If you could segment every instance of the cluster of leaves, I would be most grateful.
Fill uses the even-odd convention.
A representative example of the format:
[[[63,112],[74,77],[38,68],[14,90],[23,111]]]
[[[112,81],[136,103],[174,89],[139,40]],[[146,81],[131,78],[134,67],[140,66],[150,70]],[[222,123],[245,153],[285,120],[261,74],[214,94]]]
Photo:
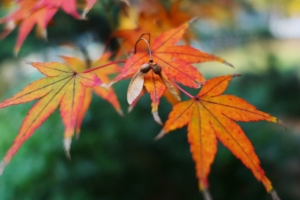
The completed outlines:
[[[35,25],[37,26],[38,35],[46,40],[47,34],[46,27],[47,27],[52,18],[60,8],[65,12],[77,19],[84,19],[86,14],[92,7],[96,2],[96,0],[86,0],[86,4],[81,15],[77,12],[76,0],[60,0],[56,1],[46,0],[38,0],[40,1],[32,0],[19,0],[18,3],[19,8],[11,14],[4,18],[0,20],[0,23],[5,23],[6,25],[5,31],[0,35],[0,39],[3,39],[15,29],[16,25],[20,25],[18,37],[14,51],[17,55],[24,41],[28,35]]]
[[[223,95],[231,79],[239,75],[234,74],[216,77],[206,81],[204,77],[192,64],[215,61],[231,66],[227,61],[199,50],[187,45],[176,46],[183,37],[189,25],[183,22],[180,26],[174,21],[168,19],[166,14],[159,12],[163,15],[159,17],[171,26],[162,26],[161,34],[154,33],[154,42],[150,45],[150,34],[144,34],[139,37],[143,31],[152,33],[153,27],[144,25],[148,23],[139,23],[144,28],[133,29],[126,33],[122,31],[114,32],[115,36],[124,37],[125,52],[129,53],[134,48],[133,54],[126,60],[109,61],[111,53],[107,53],[91,64],[77,58],[62,56],[64,63],[54,62],[43,63],[35,62],[28,63],[47,76],[26,86],[23,90],[12,97],[0,103],[0,108],[40,99],[29,111],[22,124],[18,135],[2,161],[0,168],[1,172],[21,146],[60,104],[60,113],[65,126],[64,139],[65,150],[68,157],[72,138],[75,132],[79,134],[82,121],[91,101],[93,91],[102,98],[110,102],[121,116],[122,112],[115,93],[110,86],[124,79],[132,78],[128,88],[127,99],[132,108],[143,94],[149,93],[152,103],[152,113],[155,121],[162,125],[161,119],[158,114],[158,108],[161,97],[164,96],[173,104],[173,108],[169,115],[168,119],[156,139],[160,138],[171,131],[188,125],[188,139],[193,159],[196,165],[196,172],[200,189],[204,195],[205,199],[210,199],[207,178],[217,150],[217,138],[242,162],[265,187],[274,199],[279,199],[270,181],[265,175],[252,145],[239,125],[234,121],[241,121],[245,122],[265,120],[271,122],[283,124],[280,120],[268,114],[258,110],[244,100],[232,95]],[[80,18],[75,8],[75,2],[67,4],[65,0],[58,1],[54,4],[47,0],[37,1],[20,1],[21,8],[8,17],[4,18],[3,22],[21,23],[16,50],[17,52],[35,23],[44,32],[48,23],[59,7],[76,18]],[[197,95],[191,95],[178,84],[197,89],[202,87]],[[139,21],[148,20],[152,15],[140,15]],[[191,99],[181,102],[180,92],[186,95]],[[96,1],[89,0],[85,9],[89,10]],[[171,11],[175,16],[179,4],[175,4]],[[111,81],[108,76],[115,73],[119,74]],[[139,41],[144,42],[145,46],[138,48]],[[123,68],[119,67],[117,63],[125,62]],[[188,15],[184,15],[183,20],[191,19]],[[138,39],[133,44],[133,38]],[[171,29],[172,25],[177,27]]]

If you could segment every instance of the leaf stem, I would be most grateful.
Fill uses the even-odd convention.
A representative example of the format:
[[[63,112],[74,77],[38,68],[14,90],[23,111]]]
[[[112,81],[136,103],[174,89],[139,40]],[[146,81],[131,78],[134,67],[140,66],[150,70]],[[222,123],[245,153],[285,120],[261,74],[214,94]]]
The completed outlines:
[[[193,99],[194,98],[196,97],[192,95],[179,86],[175,81],[170,80],[170,82],[174,84],[178,89],[184,93],[184,94]]]
[[[119,63],[124,63],[127,61],[125,60],[118,60],[120,61],[116,61],[108,63],[104,65],[98,66],[94,68],[90,69],[84,71],[83,73],[87,73],[100,69],[105,67],[111,65]]]
[[[144,35],[148,35],[148,41],[147,41],[150,45],[150,35],[151,37],[150,33],[143,33],[136,42],[135,44],[134,53],[135,55],[136,51],[136,48],[138,43],[141,39],[141,37],[142,39]],[[149,49],[150,51],[150,46]],[[145,42],[145,39],[144,40]]]
[[[139,38],[137,42],[136,42],[134,54],[136,53],[136,47],[139,41],[142,40],[148,45],[149,59],[151,62],[152,60],[152,52],[151,51],[149,42],[144,38]]]

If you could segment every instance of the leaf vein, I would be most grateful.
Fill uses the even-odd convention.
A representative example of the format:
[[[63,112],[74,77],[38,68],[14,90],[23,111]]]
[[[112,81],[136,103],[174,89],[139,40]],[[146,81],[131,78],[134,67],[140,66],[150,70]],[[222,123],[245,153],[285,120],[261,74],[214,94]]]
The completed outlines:
[[[191,77],[186,74],[182,71],[175,67],[171,65],[166,61],[157,56],[153,55],[153,57],[155,57],[163,62],[167,65],[176,70],[185,76],[189,79],[196,83],[196,84],[200,84],[198,82],[194,80],[195,79]]]
[[[68,77],[66,77],[57,81],[51,83],[42,87],[38,88],[35,90],[29,92],[23,95],[22,95],[10,100],[11,101],[7,101],[4,105],[16,100],[23,97],[27,95],[29,95],[39,90],[43,89],[47,87],[55,84],[66,79],[70,77],[69,75]]]
[[[36,121],[39,116],[45,109],[55,97],[72,78],[71,78],[67,81],[66,82],[66,83],[56,92],[46,104],[32,121],[30,125],[29,125],[27,129],[23,134],[24,135],[25,135],[27,131],[31,128],[32,124]],[[51,92],[50,90],[49,94]]]
[[[257,170],[255,165],[252,160],[239,143],[226,128],[214,114],[200,101],[199,100],[200,105],[201,103],[202,105],[211,115],[225,131],[238,146],[242,152],[246,155],[246,157],[249,161],[250,163],[259,174],[259,171]],[[231,120],[230,118],[223,114],[226,117]],[[242,160],[241,157],[240,160]],[[216,130],[215,131],[216,133]]]
[[[198,116],[199,132],[200,132],[199,135],[200,136],[199,139],[199,143],[201,144],[200,151],[200,158],[202,167],[201,168],[201,178],[202,180],[204,176],[203,161],[203,150],[202,135],[202,129],[201,118],[200,109],[198,103],[196,103],[198,109],[197,110]]]
[[[270,117],[270,116],[258,113],[254,111],[252,111],[245,109],[237,107],[224,104],[211,101],[201,99],[202,102],[204,102],[218,105],[226,107],[228,107],[242,111],[248,112],[252,114],[254,114],[260,116],[266,117]]]
[[[205,95],[215,88],[220,85],[220,84],[228,79],[228,77],[224,77],[226,78],[220,81],[220,82],[216,84],[211,88],[207,91],[206,92],[206,93],[200,95],[203,96]]]
[[[185,108],[182,113],[181,113],[171,122],[170,123],[170,124],[174,124],[183,114],[184,113],[192,106],[195,101],[191,101],[193,102],[187,107],[186,106],[186,110]]]

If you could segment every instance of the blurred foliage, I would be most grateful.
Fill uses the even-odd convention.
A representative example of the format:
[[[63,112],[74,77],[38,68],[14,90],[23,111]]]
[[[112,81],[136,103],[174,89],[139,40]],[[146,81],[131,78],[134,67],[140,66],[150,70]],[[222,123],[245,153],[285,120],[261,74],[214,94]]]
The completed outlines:
[[[35,199],[63,200],[100,199],[106,200],[115,199],[203,199],[198,190],[194,166],[190,153],[186,135],[186,128],[172,132],[161,140],[155,142],[153,139],[162,128],[152,120],[149,96],[145,95],[138,103],[132,112],[123,118],[119,116],[109,104],[96,96],[92,99],[92,104],[84,120],[79,140],[72,143],[71,152],[72,159],[68,160],[65,156],[62,143],[63,133],[63,126],[57,110],[22,147],[0,177],[0,199],[20,199],[24,200]],[[300,199],[299,187],[300,183],[300,82],[299,75],[296,71],[300,62],[279,61],[277,56],[271,50],[260,47],[267,54],[257,58],[245,53],[249,59],[246,63],[247,68],[254,68],[252,60],[259,63],[265,63],[265,70],[260,73],[246,73],[232,81],[227,92],[243,98],[253,104],[259,109],[283,119],[287,125],[287,131],[277,125],[264,122],[254,123],[240,123],[253,144],[260,159],[264,170],[282,199],[289,200]],[[264,40],[275,40],[270,33],[267,24],[262,23],[269,12],[269,1],[240,1],[243,3],[235,3],[234,9],[219,10],[227,1],[216,1],[210,4],[206,1],[198,1],[213,6],[214,12],[208,12],[203,18],[207,19],[208,14],[215,13],[217,19],[228,16],[222,25],[223,29],[218,29],[215,22],[204,20],[193,26],[195,32],[200,39],[200,47],[212,51],[227,52],[234,46],[245,48],[244,44],[251,43],[253,38]],[[54,24],[48,27],[48,42],[38,40],[32,32],[25,42],[19,55],[20,59],[33,52],[43,52],[45,48],[70,43],[80,43],[82,35],[91,31],[96,41],[105,42],[113,29],[110,24],[116,22],[121,8],[119,4],[111,4],[109,11],[98,2],[88,15],[89,20],[79,21],[61,12],[54,16]],[[253,176],[250,171],[223,146],[219,144],[219,149],[209,177],[211,193],[215,200],[222,199],[238,200],[271,199],[263,187]],[[0,157],[2,157],[13,141],[28,110],[34,104],[30,103],[0,110]],[[29,77],[18,76],[16,83],[9,87],[1,82],[1,100],[9,97],[33,80],[37,78],[35,74]],[[15,31],[1,42],[0,61],[12,57],[13,47],[17,32]],[[128,80],[114,85],[124,110],[128,109],[125,100]],[[159,109],[161,116],[164,122],[172,107],[163,99]],[[297,2],[291,0],[284,4],[289,13],[296,13],[289,4]],[[116,50],[118,43],[112,39],[111,48]],[[240,59],[240,54],[233,54],[232,58]],[[260,17],[251,19],[249,12]],[[112,11],[111,18],[107,17],[106,13]],[[248,30],[239,23],[249,25]],[[0,62],[0,68],[6,67]],[[250,26],[257,22],[258,26]],[[218,67],[213,69],[218,73]]]

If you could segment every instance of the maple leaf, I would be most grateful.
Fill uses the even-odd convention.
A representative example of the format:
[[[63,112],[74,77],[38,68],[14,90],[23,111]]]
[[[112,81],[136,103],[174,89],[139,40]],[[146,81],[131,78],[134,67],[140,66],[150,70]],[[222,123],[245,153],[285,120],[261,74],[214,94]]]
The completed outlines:
[[[71,15],[77,19],[83,18],[96,1],[94,0],[86,0],[87,3],[82,17],[77,12],[76,4],[76,0],[58,0],[54,1],[50,0],[38,0],[40,1],[32,0],[18,0],[19,9],[14,12],[6,17],[0,20],[0,23],[6,23],[6,27],[4,31],[0,36],[0,39],[4,39],[8,34],[12,32],[18,23],[20,25],[19,32],[17,41],[15,47],[14,51],[15,55],[17,55],[23,43],[28,35],[35,25],[37,25],[37,28],[40,34],[43,38],[47,37],[46,27],[59,8],[61,8],[67,13]]]
[[[150,94],[152,102],[152,113],[157,122],[160,122],[157,110],[158,110],[159,100],[166,90],[166,81],[162,80],[160,75],[151,71],[146,73],[140,73],[142,69],[142,66],[156,63],[161,69],[162,77],[170,81],[175,81],[189,87],[198,88],[201,82],[206,81],[202,75],[191,63],[199,63],[211,61],[215,61],[227,64],[229,64],[222,59],[188,46],[175,46],[182,37],[188,26],[188,22],[178,27],[165,32],[160,35],[149,48],[150,53],[145,51],[143,52],[139,52],[130,57],[125,64],[121,72],[114,80],[112,84],[118,81],[136,74],[139,76],[134,76],[135,81],[134,88],[131,89],[132,99],[128,101],[130,105],[141,91],[144,85],[146,89]]]
[[[78,135],[79,134],[82,121],[89,106],[92,98],[92,93],[93,91],[99,96],[110,103],[122,117],[123,113],[117,97],[114,91],[111,87],[107,89],[103,87],[97,86],[99,87],[87,88],[86,89],[86,94],[84,100],[83,106],[79,114],[76,126],[77,126],[76,130]],[[102,68],[95,71],[89,72],[98,76],[99,79],[103,82],[102,86],[104,86],[109,83],[111,81],[108,76],[117,73],[121,71],[121,68],[117,65],[115,64],[108,67]],[[71,66],[79,72],[81,72],[85,70],[87,70],[88,66],[87,66],[86,62],[85,62],[78,58],[73,57],[61,56],[66,63],[70,66]],[[111,53],[105,53],[98,59],[94,61],[91,65],[91,69],[103,65],[108,62],[110,57],[111,57]]]
[[[244,122],[265,120],[271,122],[283,124],[280,120],[268,114],[258,110],[252,105],[242,99],[232,95],[222,94],[228,86],[230,80],[237,75],[228,75],[213,78],[205,82],[201,90],[196,96],[189,100],[181,102],[174,106],[163,128],[156,138],[160,138],[170,131],[180,128],[188,124],[188,139],[193,159],[196,165],[196,172],[199,184],[199,189],[207,194],[208,182],[207,177],[210,171],[210,167],[217,151],[217,139],[219,139],[236,157],[240,159],[245,166],[250,169],[256,178],[263,183],[267,191],[271,193],[275,200],[277,196],[270,181],[265,175],[264,171],[260,166],[260,162],[251,143],[244,133],[240,126],[235,123],[235,121],[240,121]]]
[[[119,25],[116,31],[111,35],[113,36],[122,39],[121,44],[121,49],[127,53],[131,50],[135,43],[137,38],[144,33],[151,33],[152,38],[155,39],[163,32],[179,26],[179,25],[192,19],[192,16],[187,13],[188,12],[183,12],[180,8],[181,1],[176,1],[171,4],[169,11],[157,0],[152,0],[148,1],[143,1],[140,5],[136,6],[128,6],[124,8],[127,12],[120,12],[119,19]],[[188,40],[194,36],[191,32],[187,32],[184,36],[185,41],[190,41]],[[141,45],[137,48],[140,50],[148,48],[144,45]]]
[[[0,168],[1,174],[5,166],[11,159],[21,146],[50,115],[60,104],[60,112],[65,129],[64,136],[64,144],[67,155],[69,156],[68,150],[70,146],[72,136],[74,135],[74,131],[79,114],[82,107],[85,94],[86,87],[92,87],[100,85],[101,83],[100,79],[95,74],[89,73],[79,73],[65,64],[54,62],[41,63],[37,62],[29,63],[47,77],[35,81],[26,87],[20,92],[16,94],[12,97],[0,103],[0,108],[2,108],[13,105],[27,102],[41,98],[30,110],[24,120],[19,131],[18,135],[2,161]]]
[[[60,8],[65,12],[69,14],[75,18],[79,19],[81,16],[77,13],[76,4],[76,0],[54,0],[56,1],[50,0],[39,0],[35,5],[33,8],[33,11],[42,8],[52,8],[56,9],[56,11]]]

